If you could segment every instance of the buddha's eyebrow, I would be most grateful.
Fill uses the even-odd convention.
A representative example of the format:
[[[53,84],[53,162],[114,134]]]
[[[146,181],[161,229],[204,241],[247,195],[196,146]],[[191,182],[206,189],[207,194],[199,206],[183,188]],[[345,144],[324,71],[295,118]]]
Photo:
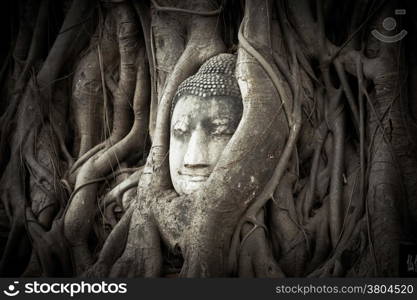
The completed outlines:
[[[173,124],[173,127],[180,126],[178,125],[183,125],[188,126],[190,122],[190,117],[187,115],[181,115],[177,121]]]

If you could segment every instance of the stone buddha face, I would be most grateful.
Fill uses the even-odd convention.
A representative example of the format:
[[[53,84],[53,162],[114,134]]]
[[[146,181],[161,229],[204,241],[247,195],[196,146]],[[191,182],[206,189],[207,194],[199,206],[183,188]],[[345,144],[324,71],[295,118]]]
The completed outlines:
[[[185,95],[180,97],[176,103],[171,117],[170,144],[169,160],[171,177],[173,185],[178,194],[189,194],[201,187],[211,174],[220,156],[236,129],[241,119],[243,108],[242,100],[240,98],[228,96],[212,96],[204,97],[192,95]]]

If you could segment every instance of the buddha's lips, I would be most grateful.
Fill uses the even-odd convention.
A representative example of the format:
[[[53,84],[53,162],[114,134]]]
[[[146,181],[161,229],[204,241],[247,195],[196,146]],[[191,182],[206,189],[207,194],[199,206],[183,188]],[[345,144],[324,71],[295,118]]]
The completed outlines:
[[[186,172],[186,173],[179,171],[178,170],[178,174],[182,176],[190,178],[189,179],[189,181],[199,182],[200,181],[206,181],[210,174],[195,174]]]

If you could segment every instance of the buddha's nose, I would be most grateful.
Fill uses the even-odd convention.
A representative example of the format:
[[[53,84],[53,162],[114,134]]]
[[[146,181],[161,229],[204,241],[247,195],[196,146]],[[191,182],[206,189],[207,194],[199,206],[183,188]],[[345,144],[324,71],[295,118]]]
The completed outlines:
[[[186,153],[184,157],[184,167],[189,168],[201,168],[208,167],[210,164],[209,160],[207,140],[205,132],[198,126],[192,134],[190,138]]]

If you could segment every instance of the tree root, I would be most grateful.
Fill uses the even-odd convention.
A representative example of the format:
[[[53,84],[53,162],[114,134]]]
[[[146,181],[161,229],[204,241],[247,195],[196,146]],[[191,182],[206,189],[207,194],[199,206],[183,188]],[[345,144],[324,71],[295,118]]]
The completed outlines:
[[[114,167],[122,161],[133,151],[143,151],[146,132],[144,128],[147,121],[146,117],[148,108],[147,101],[149,85],[147,77],[148,67],[144,58],[138,61],[137,79],[134,98],[133,107],[135,121],[128,135],[119,142],[103,152],[100,156],[94,156],[88,160],[80,170],[77,176],[76,188],[85,182],[104,175],[111,171]],[[76,273],[80,274],[91,265],[91,255],[87,247],[87,241],[96,209],[95,203],[97,184],[87,186],[78,192],[72,199],[65,214],[64,231],[66,236],[73,248],[74,261],[76,268]],[[129,81],[119,84],[120,101],[128,101],[130,92],[134,90]],[[126,80],[129,75],[131,66],[128,62],[128,58],[121,59],[121,68],[126,70],[121,72],[120,80]],[[135,39],[130,33],[137,33],[137,28],[131,24],[127,23],[129,27],[127,37]],[[136,54],[132,49],[127,49],[121,48],[121,57]],[[132,22],[130,14],[126,11],[127,7],[121,7],[121,14],[127,13],[122,19],[127,17],[127,22]],[[127,44],[135,50],[138,41],[132,40]],[[117,130],[125,125],[114,123],[113,129]],[[143,57],[145,52],[142,46],[141,51]]]

